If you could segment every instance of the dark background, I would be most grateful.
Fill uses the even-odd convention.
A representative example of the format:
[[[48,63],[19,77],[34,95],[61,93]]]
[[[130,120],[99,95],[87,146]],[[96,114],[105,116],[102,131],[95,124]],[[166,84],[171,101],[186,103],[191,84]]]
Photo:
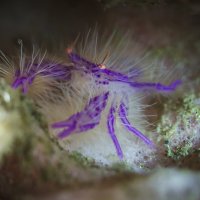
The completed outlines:
[[[99,19],[102,15],[102,6],[96,1],[91,0],[81,1],[82,0],[75,1],[71,0],[63,1],[65,0],[58,1],[54,0],[38,1],[31,0],[27,1],[0,1],[0,48],[4,50],[11,50],[12,46],[17,43],[18,38],[22,39],[27,46],[31,42],[35,42],[43,45],[50,44],[54,45],[65,42],[73,38],[79,33],[83,32],[96,23],[98,23]]]
[[[199,57],[200,53],[200,3],[196,0],[104,0],[46,0],[40,1],[36,0],[18,1],[11,0],[4,1],[0,0],[0,49],[10,56],[15,55],[19,50],[18,39],[22,39],[25,48],[31,51],[33,43],[49,52],[60,56],[66,47],[72,43],[76,39],[78,35],[83,36],[87,33],[89,29],[93,30],[96,26],[100,32],[109,32],[110,34],[116,29],[125,32],[129,32],[133,33],[133,39],[150,49],[155,48],[160,50],[176,65],[181,62],[186,75],[192,72],[191,78],[199,76],[200,66],[200,61]]]
[[[40,45],[45,45],[54,46],[69,42],[79,34],[86,32],[90,28],[94,28],[96,24],[103,29],[109,30],[111,33],[115,25],[119,29],[134,31],[144,43],[154,43],[156,38],[156,42],[161,43],[172,37],[184,37],[189,35],[193,35],[193,39],[199,36],[200,20],[200,5],[198,1],[180,0],[176,0],[172,1],[168,0],[83,0],[45,0],[41,1],[33,0],[28,0],[26,1],[0,1],[0,49],[5,50],[12,50],[13,46],[17,44],[17,40],[18,38],[22,39],[25,44],[30,45],[30,43],[35,42]]]

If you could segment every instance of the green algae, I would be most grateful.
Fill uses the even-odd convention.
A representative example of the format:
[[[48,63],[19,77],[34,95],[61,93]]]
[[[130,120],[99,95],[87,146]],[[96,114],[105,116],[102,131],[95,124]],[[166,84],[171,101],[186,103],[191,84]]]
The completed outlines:
[[[69,157],[77,162],[80,166],[85,167],[90,167],[95,165],[95,164],[94,160],[88,158],[82,155],[81,153],[75,151],[71,153],[70,152]]]
[[[198,135],[199,135],[200,126],[199,121],[200,123],[200,106],[194,102],[199,97],[193,93],[186,95],[182,98],[177,99],[176,101],[170,100],[165,104],[164,108],[164,112],[157,127],[157,131],[159,135],[158,141],[163,141],[166,148],[167,154],[170,157],[174,159],[179,159],[188,155],[194,151],[198,148],[200,143]]]
[[[0,82],[0,97],[1,121],[2,119],[0,131],[1,137],[1,142],[0,159],[5,155],[8,153],[12,153],[13,150],[16,149],[15,153],[22,153],[22,151],[27,152],[28,152],[29,147],[30,143],[29,142],[25,142],[27,138],[28,137],[33,133],[31,128],[33,119],[30,110],[31,109],[30,102],[25,99],[20,93],[19,91],[15,91],[10,88],[2,79]],[[23,142],[24,146],[20,144],[22,144]],[[17,148],[14,147],[17,146]]]

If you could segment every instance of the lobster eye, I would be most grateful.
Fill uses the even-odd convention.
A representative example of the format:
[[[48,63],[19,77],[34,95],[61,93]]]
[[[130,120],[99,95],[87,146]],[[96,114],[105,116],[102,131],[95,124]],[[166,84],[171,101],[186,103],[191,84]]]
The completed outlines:
[[[100,64],[97,66],[101,69],[106,69],[106,66],[104,64]]]
[[[72,48],[66,48],[65,50],[68,55],[72,53]]]

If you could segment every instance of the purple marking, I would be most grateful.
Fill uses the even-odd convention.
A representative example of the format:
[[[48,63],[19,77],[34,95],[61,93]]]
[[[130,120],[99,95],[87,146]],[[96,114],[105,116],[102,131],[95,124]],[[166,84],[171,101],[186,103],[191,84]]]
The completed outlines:
[[[73,114],[73,115],[69,117],[67,121],[66,120],[64,121],[57,122],[53,124],[52,123],[52,128],[63,128],[67,126],[68,127],[70,127],[73,122],[77,120],[76,119],[80,117],[80,113],[75,113],[77,114]]]
[[[127,118],[127,108],[123,102],[121,102],[119,110],[119,115],[121,120],[123,124],[127,129],[133,133],[147,144],[153,146],[154,146],[154,143],[147,137],[138,130],[132,126]]]
[[[72,52],[68,54],[71,60],[80,71],[81,68],[79,67],[84,67],[84,71],[88,73],[89,72],[95,76],[96,78],[100,78],[102,73],[104,75],[104,79],[102,82],[102,84],[107,84],[107,81],[117,81],[126,82],[130,82],[130,81],[129,77],[121,73],[113,71],[109,69],[101,69],[99,66],[99,64],[95,64],[82,57],[75,53],[72,53]]]
[[[115,114],[115,109],[112,105],[111,107],[108,115],[107,123],[108,131],[111,138],[115,146],[117,152],[117,156],[118,155],[120,159],[123,159],[123,153],[121,149],[120,145],[116,136],[115,133],[114,127],[115,119],[114,112]]]
[[[62,130],[64,131],[59,132],[58,136],[61,140],[62,139],[68,136],[74,131],[75,127],[74,123],[73,125],[72,125],[67,129]]]
[[[122,82],[129,83],[130,81],[129,77],[121,73],[117,72],[107,69],[101,69],[101,71],[105,76],[106,79],[110,81],[118,81]]]
[[[168,91],[172,91],[176,89],[178,85],[179,86],[181,83],[181,81],[179,80],[175,80],[177,81],[172,82],[169,86],[163,85],[160,83],[156,83],[140,82],[133,82],[129,84],[133,87],[140,88],[153,88],[157,90]]]
[[[18,88],[21,83],[22,85],[22,80],[18,78],[16,79],[15,79],[11,86],[12,86],[13,89],[17,89]]]
[[[94,97],[90,99],[89,103],[86,106],[81,112],[76,113],[71,116],[65,121],[57,122],[53,124],[52,123],[52,128],[63,128],[67,127],[67,129],[65,129],[58,134],[59,138],[63,138],[73,133],[79,133],[87,131],[94,128],[100,123],[101,115],[102,112],[105,108],[107,103],[109,92],[107,92],[105,93]]]
[[[77,54],[73,52],[69,52],[71,53],[68,53],[68,55],[71,61],[75,64],[80,68],[80,66],[87,66],[87,69],[93,70],[97,69],[95,70],[99,69],[98,65],[95,64],[82,57]]]
[[[21,84],[22,87],[22,93],[25,94],[28,92],[28,86],[27,85],[29,82],[29,78],[22,76],[23,77],[19,77],[15,79],[11,86],[13,89],[17,89]],[[28,83],[27,82],[28,79]]]
[[[89,130],[92,129],[100,123],[90,123],[88,124],[87,124],[80,126],[80,132],[84,132]]]

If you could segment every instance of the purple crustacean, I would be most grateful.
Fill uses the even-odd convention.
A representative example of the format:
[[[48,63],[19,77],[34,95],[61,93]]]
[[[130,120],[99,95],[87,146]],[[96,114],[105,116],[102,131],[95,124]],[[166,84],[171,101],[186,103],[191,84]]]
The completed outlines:
[[[14,79],[11,85],[13,89],[16,89],[21,87],[22,93],[26,94],[28,92],[29,86],[31,86],[37,76],[48,77],[52,78],[52,80],[60,80],[60,79],[64,80],[68,78],[69,74],[67,68],[63,65],[55,63],[56,64],[48,63],[44,63],[46,62],[42,63],[34,63],[29,70],[26,70],[27,69],[25,66],[25,70],[22,70],[19,69],[15,71]]]
[[[51,82],[62,80],[66,80],[68,79],[70,75],[69,70],[64,64],[56,61],[52,61],[52,59],[47,59],[46,56],[46,52],[43,54],[40,53],[40,50],[35,51],[35,47],[33,46],[32,56],[26,56],[23,52],[23,44],[21,40],[17,40],[20,46],[20,55],[17,64],[7,58],[3,52],[0,52],[0,58],[3,60],[4,64],[0,69],[0,72],[3,77],[8,80],[9,83],[13,89],[21,89],[21,90],[23,94],[27,94],[30,90],[31,86],[38,85],[37,89],[41,89],[42,85],[41,86],[42,81],[44,83],[44,89],[49,87],[45,87],[45,85],[52,85],[51,84]]]
[[[49,78],[52,80],[57,80],[55,81],[62,80],[66,80],[68,79],[70,75],[69,70],[64,64],[51,61],[50,60],[45,58],[45,54],[40,58],[39,52],[36,52],[36,55],[32,54],[31,60],[26,60],[28,59],[23,58],[23,53],[21,52],[22,57],[20,59],[20,64],[19,62],[20,67],[15,72],[12,84],[11,85],[13,89],[21,88],[22,92],[25,94],[27,93],[29,88],[33,83],[36,78],[36,77],[40,76],[44,78],[45,79]]]
[[[158,91],[171,91],[176,90],[177,86],[181,84],[181,80],[177,80],[168,85],[164,85],[160,83],[142,82],[134,81],[134,77],[136,77],[138,73],[129,73],[129,75],[119,72],[113,70],[108,68],[103,64],[97,64],[90,61],[78,54],[73,52],[71,48],[68,48],[67,51],[68,56],[73,66],[71,69],[75,71],[80,71],[84,74],[90,74],[93,78],[95,80],[95,84],[99,87],[103,87],[105,92],[103,92],[96,96],[91,97],[89,101],[82,111],[76,113],[72,115],[67,119],[63,121],[53,123],[51,128],[58,129],[62,129],[62,131],[58,133],[58,137],[62,139],[74,133],[81,133],[95,128],[100,122],[102,114],[106,107],[106,106],[110,106],[107,116],[107,130],[110,137],[114,144],[117,154],[120,159],[123,159],[123,152],[119,142],[115,133],[115,124],[116,116],[117,114],[121,122],[125,129],[133,134],[140,139],[145,143],[151,147],[155,147],[155,143],[137,129],[129,122],[128,115],[129,109],[126,103],[128,100],[128,96],[129,90],[133,90],[140,91],[146,89],[152,89]],[[119,102],[112,97],[111,104],[108,105],[108,100],[112,94],[113,95],[117,94],[117,89],[113,90],[109,90],[112,84],[120,83],[120,86],[127,86],[122,91],[122,97]]]
[[[12,88],[16,89],[20,88],[23,94],[27,94],[33,85],[37,85],[37,82],[44,82],[48,84],[41,91],[41,85],[39,85],[40,93],[36,98],[40,97],[46,101],[46,95],[50,97],[54,102],[61,97],[58,96],[63,94],[61,89],[52,92],[52,88],[59,88],[62,83],[66,83],[75,84],[74,88],[80,91],[86,82],[92,80],[91,86],[93,87],[95,91],[86,101],[84,106],[74,113],[70,113],[66,120],[57,121],[50,122],[52,128],[58,130],[58,138],[63,139],[75,133],[83,133],[95,129],[100,123],[103,114],[105,118],[106,122],[105,126],[110,137],[114,145],[116,151],[119,158],[123,159],[124,155],[120,143],[118,140],[115,129],[116,122],[117,118],[125,130],[133,134],[150,147],[155,147],[154,142],[146,136],[134,125],[133,125],[128,116],[130,111],[129,106],[129,101],[132,96],[138,92],[149,90],[153,90],[157,91],[166,92],[174,91],[181,83],[181,81],[177,80],[168,85],[164,85],[159,82],[143,82],[138,81],[138,77],[140,77],[140,71],[134,68],[130,67],[128,71],[122,72],[117,70],[118,66],[110,67],[110,64],[98,63],[90,60],[80,54],[76,53],[70,48],[67,49],[67,54],[70,61],[64,63],[54,62],[50,59],[47,59],[44,53],[42,57],[39,52],[33,52],[31,57],[25,57],[22,51],[22,41],[21,44],[21,51],[18,68],[14,68],[11,62],[3,55],[5,62],[11,73],[12,78],[10,83]],[[86,77],[81,83],[77,83],[77,80],[73,80],[73,74],[79,74],[78,79],[81,77]],[[4,73],[5,69],[1,69],[1,72]],[[77,84],[79,88],[76,88]]]

